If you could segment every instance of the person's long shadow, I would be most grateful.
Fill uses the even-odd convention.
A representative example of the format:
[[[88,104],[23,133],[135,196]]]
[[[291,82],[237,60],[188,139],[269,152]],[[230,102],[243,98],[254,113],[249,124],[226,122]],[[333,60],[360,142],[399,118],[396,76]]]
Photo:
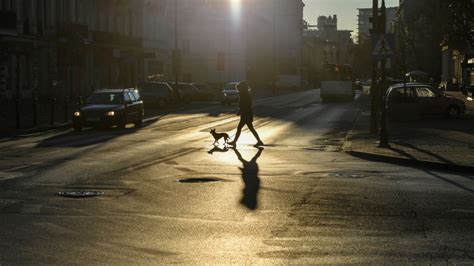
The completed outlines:
[[[240,203],[249,209],[253,210],[257,209],[258,202],[257,198],[258,192],[260,188],[260,180],[258,176],[259,170],[257,160],[261,155],[264,149],[261,147],[258,148],[258,151],[255,155],[250,161],[246,161],[235,147],[231,148],[236,154],[238,158],[242,163],[243,167],[239,168],[242,173],[242,179],[245,186],[243,190],[243,195]]]

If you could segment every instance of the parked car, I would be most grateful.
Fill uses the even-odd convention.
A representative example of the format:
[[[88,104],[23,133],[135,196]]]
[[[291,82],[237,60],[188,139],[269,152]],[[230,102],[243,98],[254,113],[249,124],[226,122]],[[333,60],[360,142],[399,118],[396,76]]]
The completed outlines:
[[[363,89],[363,83],[360,79],[356,79],[355,82],[354,86],[355,90],[357,90],[362,91]]]
[[[108,127],[117,126],[123,129],[129,123],[133,123],[138,127],[142,126],[144,112],[143,103],[137,90],[135,89],[102,89],[94,92],[85,100],[84,104],[77,109],[73,114],[73,118],[72,123],[73,127],[76,131],[80,131],[83,127],[92,126],[103,126]]]
[[[443,92],[428,85],[419,83],[407,83],[406,85],[402,84],[392,85],[387,91],[385,96],[387,100],[386,105],[388,112],[388,116],[393,119],[413,118],[430,115],[445,115],[448,117],[455,118],[466,111],[465,103],[461,100],[452,96],[444,94]]]
[[[214,99],[215,93],[214,89],[212,87],[205,83],[192,83],[192,85],[198,89],[198,99],[201,100],[206,101],[210,101]]]
[[[222,99],[221,101],[223,105],[234,103],[237,103],[239,100],[239,93],[236,87],[238,84],[238,82],[230,82],[232,83],[227,83],[222,89]]]
[[[185,103],[189,103],[197,100],[198,90],[198,89],[189,83],[180,83],[176,84],[171,82],[169,84],[173,89],[178,91],[180,95],[181,101]]]
[[[143,100],[145,106],[151,106],[155,107],[156,106],[162,108],[179,101],[179,98],[176,94],[173,89],[168,83],[164,82],[145,82],[140,89],[140,94]]]

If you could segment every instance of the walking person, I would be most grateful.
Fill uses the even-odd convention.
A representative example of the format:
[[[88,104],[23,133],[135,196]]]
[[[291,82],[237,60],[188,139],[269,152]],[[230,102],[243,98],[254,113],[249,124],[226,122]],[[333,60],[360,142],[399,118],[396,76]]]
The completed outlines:
[[[240,121],[238,125],[236,134],[233,141],[227,143],[230,145],[235,146],[240,136],[243,126],[246,125],[253,134],[257,141],[256,146],[262,146],[264,145],[256,131],[253,126],[253,112],[252,101],[247,82],[242,81],[237,85],[237,89],[239,92],[239,111],[238,115],[240,115]]]

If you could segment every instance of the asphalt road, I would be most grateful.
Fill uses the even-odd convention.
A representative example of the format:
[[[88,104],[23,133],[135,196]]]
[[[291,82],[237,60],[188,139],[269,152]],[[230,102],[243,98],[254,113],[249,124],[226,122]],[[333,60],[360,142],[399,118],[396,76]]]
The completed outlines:
[[[251,146],[256,142],[248,131],[244,131],[236,150],[213,147],[210,129],[233,134],[238,120],[235,107],[222,107],[218,105],[193,107],[149,121],[142,129],[70,131],[49,132],[0,142],[0,265],[21,264],[205,264],[258,264],[371,263],[474,263],[474,194],[473,175],[440,172],[365,161],[349,156],[342,151],[346,135],[358,113],[358,105],[353,103],[321,104],[318,90],[256,100],[256,128],[266,145],[261,150]],[[65,191],[102,191],[105,195],[89,198],[65,198],[57,194]]]

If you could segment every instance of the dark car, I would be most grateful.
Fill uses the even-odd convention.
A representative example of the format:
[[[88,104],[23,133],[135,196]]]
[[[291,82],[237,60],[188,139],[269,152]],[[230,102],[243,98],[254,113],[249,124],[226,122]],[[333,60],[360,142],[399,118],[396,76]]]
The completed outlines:
[[[452,96],[444,94],[439,90],[425,84],[417,83],[407,83],[407,85],[401,84],[394,85],[388,89],[385,96],[387,100],[387,108],[389,117],[393,119],[416,118],[421,116],[438,115],[445,115],[449,117],[455,118],[466,111],[465,103],[461,100]]]
[[[140,94],[145,106],[158,107],[162,108],[179,101],[179,98],[172,88],[168,83],[164,82],[145,82],[140,89]]]
[[[199,100],[208,101],[210,101],[214,99],[215,93],[214,89],[212,87],[205,83],[192,83],[192,85],[198,89],[198,95],[197,95]]]
[[[136,127],[141,127],[144,113],[143,103],[137,90],[133,89],[104,89],[102,90],[98,90],[93,93],[85,100],[84,104],[73,113],[73,128],[78,131],[82,130],[83,127],[92,126],[94,127],[99,126],[111,127],[116,126],[123,128],[129,123],[134,123]]]
[[[230,82],[232,83],[227,83],[222,89],[222,101],[221,101],[223,105],[234,103],[238,103],[239,99],[239,93],[236,87],[238,84],[238,82]]]
[[[193,101],[196,101],[198,93],[198,89],[189,83],[179,83],[177,84],[173,83],[169,83],[169,85],[180,93],[181,101],[185,103],[189,103]]]

